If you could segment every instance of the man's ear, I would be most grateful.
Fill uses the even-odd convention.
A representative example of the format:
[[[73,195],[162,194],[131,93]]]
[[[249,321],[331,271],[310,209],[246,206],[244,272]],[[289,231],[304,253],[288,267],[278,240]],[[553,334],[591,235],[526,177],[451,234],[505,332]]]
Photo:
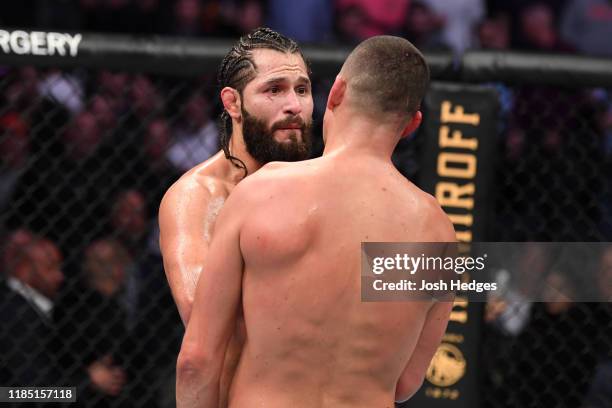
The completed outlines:
[[[420,110],[417,110],[412,116],[411,120],[408,123],[404,129],[401,134],[401,137],[404,138],[408,136],[416,130],[420,125],[422,121],[422,114]]]
[[[228,112],[229,116],[236,120],[241,117],[241,102],[240,95],[236,89],[229,87],[224,87],[221,91],[220,95],[223,105],[224,109]]]
[[[338,75],[335,80],[334,84],[333,84],[328,97],[327,105],[327,109],[332,110],[336,107],[341,104],[344,99],[346,91],[347,85],[346,80],[340,75]]]

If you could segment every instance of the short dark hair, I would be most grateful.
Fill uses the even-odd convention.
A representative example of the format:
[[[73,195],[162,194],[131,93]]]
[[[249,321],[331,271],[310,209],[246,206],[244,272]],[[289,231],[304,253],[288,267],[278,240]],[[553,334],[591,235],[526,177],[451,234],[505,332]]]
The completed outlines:
[[[342,69],[342,73],[355,96],[354,102],[364,110],[376,113],[393,113],[407,115],[415,113],[419,108],[428,86],[429,80],[429,69],[423,56],[419,50],[406,39],[392,36],[377,36],[364,41],[353,50],[347,59]]]
[[[256,75],[257,67],[253,59],[252,50],[257,49],[268,49],[291,54],[298,53],[309,67],[301,51],[298,44],[293,40],[269,28],[261,27],[241,37],[224,58],[220,66],[217,77],[219,89],[226,87],[234,88],[241,94],[245,87]],[[226,157],[235,165],[243,169],[246,177],[247,173],[246,165],[239,159],[231,155],[229,151],[229,141],[233,130],[231,118],[224,109],[220,118],[220,143]]]

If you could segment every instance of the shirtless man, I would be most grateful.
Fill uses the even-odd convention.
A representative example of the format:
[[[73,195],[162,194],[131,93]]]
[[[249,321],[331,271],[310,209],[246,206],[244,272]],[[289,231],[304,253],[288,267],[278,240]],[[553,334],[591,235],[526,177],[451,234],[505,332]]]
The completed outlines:
[[[223,106],[221,137],[222,150],[212,157],[184,174],[165,194],[159,209],[160,242],[165,272],[182,320],[185,326],[189,320],[197,281],[206,265],[210,242],[218,212],[237,183],[269,161],[292,161],[307,159],[310,153],[310,134],[313,106],[308,69],[297,43],[269,29],[261,28],[241,38],[223,60],[219,72],[220,95]],[[231,376],[233,361],[237,361],[241,344],[240,336],[236,335],[228,349],[225,376]]]
[[[393,402],[408,399],[419,389],[431,359],[445,330],[453,303],[428,301],[364,303],[360,299],[360,242],[455,242],[454,227],[433,198],[416,187],[398,173],[389,159],[399,139],[417,129],[422,117],[418,109],[428,83],[429,71],[421,53],[406,40],[395,37],[374,37],[360,44],[347,59],[329,94],[324,121],[325,150],[322,158],[295,163],[270,163],[235,188],[219,215],[207,262],[207,271],[199,280],[192,312],[177,363],[177,407],[215,407],[224,352],[234,326],[237,313],[242,308],[246,327],[246,340],[229,396],[229,407],[393,407]]]

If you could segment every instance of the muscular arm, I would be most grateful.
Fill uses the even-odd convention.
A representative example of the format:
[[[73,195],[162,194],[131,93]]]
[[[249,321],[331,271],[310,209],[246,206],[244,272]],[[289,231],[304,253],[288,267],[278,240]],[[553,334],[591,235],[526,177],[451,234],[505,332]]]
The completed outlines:
[[[176,304],[183,323],[187,324],[190,315],[198,279],[202,271],[209,247],[209,240],[207,236],[206,226],[211,195],[206,188],[193,179],[181,179],[170,188],[162,200],[159,212],[160,238],[160,248],[162,253],[165,272]]]
[[[208,255],[206,273],[200,277],[196,291],[191,318],[189,319],[177,363],[177,408],[210,407],[217,407],[219,403],[219,383],[227,346],[236,326],[236,321],[241,299],[243,261],[240,249],[240,229],[241,221],[240,206],[236,203],[245,203],[240,197],[233,200],[233,195],[224,207],[218,219],[215,232]]]
[[[422,385],[426,372],[446,330],[453,302],[435,302],[428,312],[423,328],[416,346],[397,383],[395,398],[396,402],[404,402],[413,396]],[[418,237],[411,237],[414,241],[427,242],[456,242],[455,232],[452,224],[433,198],[428,198],[429,203],[427,223],[430,227],[427,231],[420,231]]]
[[[452,307],[452,302],[441,302],[433,305],[428,314],[417,344],[412,355],[398,381],[396,388],[395,400],[399,402],[405,401],[412,397],[421,386],[423,382],[426,371],[440,343],[447,326],[448,320]]]

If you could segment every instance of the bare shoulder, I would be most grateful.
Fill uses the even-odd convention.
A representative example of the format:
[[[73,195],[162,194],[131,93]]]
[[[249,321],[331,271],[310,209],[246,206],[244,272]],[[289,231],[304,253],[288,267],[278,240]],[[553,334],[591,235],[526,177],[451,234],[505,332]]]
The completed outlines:
[[[265,165],[262,168],[239,183],[232,193],[247,196],[249,200],[267,199],[270,198],[270,194],[287,192],[287,189],[299,184],[300,180],[308,178],[312,172],[312,164],[308,161],[290,163],[282,162],[272,162]]]
[[[206,185],[214,182],[214,180],[208,180],[196,177],[192,174],[191,175],[185,174],[180,178],[167,190],[162,199],[160,206],[160,213],[174,209],[178,206],[186,205],[195,200],[200,202],[209,200],[211,196],[211,189]]]
[[[212,175],[207,174],[207,169],[200,165],[184,174],[168,189],[161,201],[159,209],[160,245],[164,246],[164,244],[172,245],[173,239],[180,236],[193,238],[202,237],[206,238],[212,230],[212,225],[209,225],[214,219],[225,201],[231,190],[226,181]]]
[[[197,202],[200,206],[209,200],[218,197],[225,198],[231,189],[228,182],[208,173],[206,168],[199,165],[190,170],[181,176],[165,193],[160,206],[160,212],[170,207],[188,205],[193,202]]]
[[[454,242],[456,238],[455,230],[451,221],[438,202],[432,195],[422,190],[408,181],[409,185],[408,191],[411,196],[414,203],[412,207],[413,215],[419,219],[424,227],[420,233],[422,242]]]
[[[430,194],[423,192],[424,196],[423,200],[425,209],[424,212],[425,217],[431,228],[431,235],[429,239],[434,242],[438,241],[443,242],[452,242],[456,241],[456,233],[453,225],[446,213],[443,210],[436,199]]]

